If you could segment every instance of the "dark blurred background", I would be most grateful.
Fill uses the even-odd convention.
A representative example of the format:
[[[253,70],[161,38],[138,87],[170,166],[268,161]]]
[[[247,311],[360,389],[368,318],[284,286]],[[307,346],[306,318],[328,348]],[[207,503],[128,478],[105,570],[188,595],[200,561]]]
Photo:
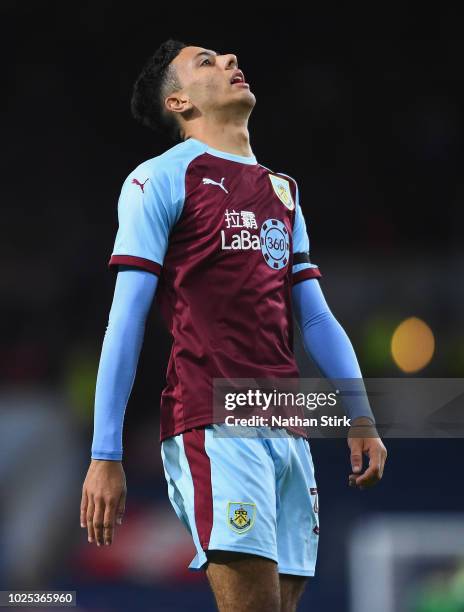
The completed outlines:
[[[256,14],[232,4],[165,6],[147,2],[3,2],[0,7],[0,43],[2,55],[2,199],[0,362],[0,589],[77,589],[79,609],[214,610],[204,574],[186,571],[195,551],[168,502],[158,443],[158,406],[171,342],[155,307],[150,315],[136,379],[125,415],[124,460],[129,492],[126,519],[109,551],[90,546],[79,524],[80,491],[90,458],[96,373],[116,277],[106,268],[117,230],[117,201],[124,178],[136,165],[171,146],[134,122],[128,109],[132,85],[147,57],[168,37],[218,51],[235,53],[258,101],[249,123],[252,149],[261,164],[297,178],[311,243],[312,260],[320,266],[325,298],[352,340],[364,377],[461,377],[464,371],[463,274],[464,257],[463,90],[462,66],[464,39],[452,9],[425,16],[412,10],[369,15],[343,10],[324,13],[309,6],[304,16],[297,7],[263,8]],[[462,440],[389,440],[385,441],[390,454],[382,483],[370,492],[348,490],[349,456],[344,440],[314,440],[311,445],[320,492],[321,536],[316,577],[311,580],[300,609],[364,612],[359,600],[359,568],[369,570],[368,550],[355,545],[365,525],[378,520],[386,539],[373,547],[383,560],[394,552],[390,520],[400,520],[410,534],[421,519],[434,531],[438,517],[442,532],[462,510],[461,468]],[[412,560],[400,586],[372,578],[365,591],[378,594],[375,610],[409,612],[463,610],[462,571],[450,538],[428,557],[412,542]],[[302,373],[313,371],[298,343]]]

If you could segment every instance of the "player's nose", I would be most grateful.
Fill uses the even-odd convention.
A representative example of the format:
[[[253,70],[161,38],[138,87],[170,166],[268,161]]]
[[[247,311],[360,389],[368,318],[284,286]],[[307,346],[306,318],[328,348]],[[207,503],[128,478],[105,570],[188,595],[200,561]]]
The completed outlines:
[[[226,69],[235,68],[239,67],[238,66],[238,60],[236,55],[232,54],[226,54],[224,55],[225,61],[224,60],[225,67]]]

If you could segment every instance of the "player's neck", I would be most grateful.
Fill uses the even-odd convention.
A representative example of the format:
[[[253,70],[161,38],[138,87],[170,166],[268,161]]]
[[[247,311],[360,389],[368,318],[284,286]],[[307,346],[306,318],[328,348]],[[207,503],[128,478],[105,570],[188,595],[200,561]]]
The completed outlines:
[[[195,138],[218,150],[238,155],[249,157],[254,155],[250,145],[249,136],[247,125],[233,125],[229,124],[225,125],[209,124],[202,124],[189,129],[188,133],[186,133],[185,140],[189,137]]]

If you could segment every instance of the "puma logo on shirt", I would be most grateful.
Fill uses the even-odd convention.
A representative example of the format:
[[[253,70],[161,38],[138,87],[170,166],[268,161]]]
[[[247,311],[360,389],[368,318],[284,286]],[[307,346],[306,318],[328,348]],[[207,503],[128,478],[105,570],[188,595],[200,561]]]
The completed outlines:
[[[145,183],[149,180],[148,178],[142,183],[139,182],[138,179],[134,178],[132,179],[132,183],[138,185],[141,189],[143,193],[144,191],[144,187]]]
[[[225,177],[222,177],[221,182],[219,183],[209,178],[203,178],[203,184],[211,184],[219,186],[222,189],[227,193],[228,193],[228,190],[224,187],[223,182],[225,179]]]

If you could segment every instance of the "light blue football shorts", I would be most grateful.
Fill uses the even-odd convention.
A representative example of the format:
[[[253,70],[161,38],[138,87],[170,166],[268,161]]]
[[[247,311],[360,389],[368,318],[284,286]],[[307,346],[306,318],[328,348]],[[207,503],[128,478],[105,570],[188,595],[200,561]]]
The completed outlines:
[[[188,567],[193,570],[205,569],[207,562],[206,550],[234,551],[258,555],[274,560],[278,565],[278,573],[306,576],[314,576],[319,536],[318,495],[309,443],[305,438],[291,436],[283,429],[272,429],[265,427],[246,428],[248,432],[253,428],[255,437],[230,436],[231,427],[221,423],[193,429],[166,439],[161,444],[161,452],[170,500],[177,515],[191,534],[198,553]]]

